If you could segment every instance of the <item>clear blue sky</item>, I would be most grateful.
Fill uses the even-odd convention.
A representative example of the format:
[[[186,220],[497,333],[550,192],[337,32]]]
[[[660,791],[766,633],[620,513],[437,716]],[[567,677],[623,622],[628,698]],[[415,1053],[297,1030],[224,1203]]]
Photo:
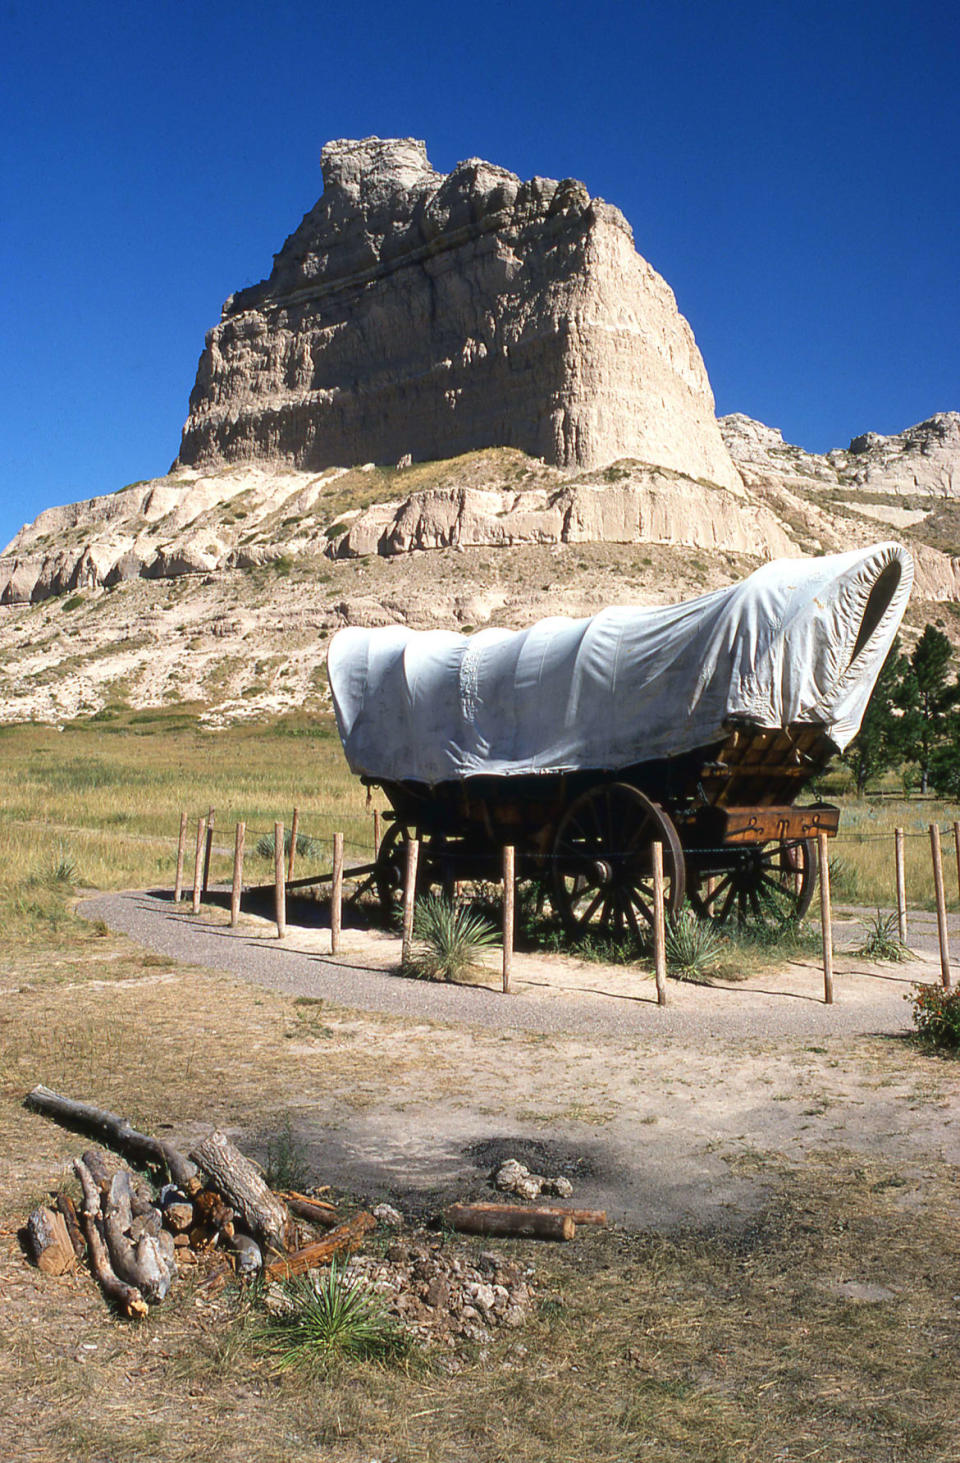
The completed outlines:
[[[868,428],[892,433],[939,410],[960,409],[960,186],[960,8],[955,1],[827,0],[622,0],[490,0],[466,7],[426,0],[342,3],[141,0],[0,0],[0,279],[0,543],[41,509],[165,472],[176,452],[203,337],[228,293],[269,273],[273,254],[320,194],[319,149],[330,137],[422,136],[434,165],[443,170],[478,154],[523,175],[576,176],[627,213],[640,251],[667,278],[697,335],[721,412],[746,411],[812,450],[825,450]]]

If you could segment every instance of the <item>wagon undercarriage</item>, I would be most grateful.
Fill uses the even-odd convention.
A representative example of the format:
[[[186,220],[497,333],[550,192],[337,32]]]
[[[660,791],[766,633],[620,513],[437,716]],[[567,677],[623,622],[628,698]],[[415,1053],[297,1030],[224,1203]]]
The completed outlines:
[[[570,933],[597,931],[619,939],[642,941],[653,917],[653,844],[662,845],[666,911],[676,915],[686,897],[699,916],[721,923],[780,922],[806,913],[816,882],[816,834],[837,832],[838,810],[826,804],[794,807],[794,798],[836,750],[820,728],[806,725],[773,731],[734,728],[723,742],[680,757],[611,771],[592,770],[511,778],[480,777],[434,787],[408,782],[382,782],[394,814],[379,853],[373,880],[382,903],[389,908],[402,894],[405,841],[417,836],[421,843],[417,888],[453,892],[459,884],[497,881],[505,844],[516,847],[518,879],[536,881],[541,904],[547,900]]]

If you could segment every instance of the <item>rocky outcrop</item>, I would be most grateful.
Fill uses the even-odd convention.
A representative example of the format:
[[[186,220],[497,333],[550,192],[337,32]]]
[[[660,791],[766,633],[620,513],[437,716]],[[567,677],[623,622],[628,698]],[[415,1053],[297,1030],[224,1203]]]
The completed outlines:
[[[405,500],[377,504],[353,519],[343,533],[333,540],[327,553],[336,558],[402,554],[412,550],[595,542],[678,544],[713,551],[729,551],[762,558],[796,554],[796,546],[769,509],[727,491],[642,465],[624,464],[607,470],[604,480],[580,480],[559,486],[518,491],[446,488],[413,494]]]
[[[314,510],[341,474],[266,473],[250,466],[215,476],[191,474],[142,482],[119,492],[44,511],[32,524],[24,526],[0,556],[0,604],[30,603],[80,590],[112,587],[127,580],[173,578],[233,567],[246,568],[267,562],[311,540],[320,532]],[[320,508],[320,522],[328,519]]]
[[[445,176],[434,171],[420,141],[370,139],[329,143],[322,151],[323,196],[280,250],[269,279],[229,297],[202,353],[178,462],[191,468],[272,458],[305,469],[372,460],[381,463],[446,458],[485,446],[513,446],[556,466],[588,469],[630,456],[738,490],[742,486],[715,424],[710,384],[693,335],[665,281],[638,255],[624,215],[573,180],[521,179],[502,168],[471,158]]]
[[[781,432],[738,413],[720,418],[718,424],[728,449],[745,483],[756,486],[773,479],[866,490],[876,495],[960,497],[960,412],[943,412],[892,436],[869,432],[853,438],[847,449],[835,449],[822,456],[784,442]]]

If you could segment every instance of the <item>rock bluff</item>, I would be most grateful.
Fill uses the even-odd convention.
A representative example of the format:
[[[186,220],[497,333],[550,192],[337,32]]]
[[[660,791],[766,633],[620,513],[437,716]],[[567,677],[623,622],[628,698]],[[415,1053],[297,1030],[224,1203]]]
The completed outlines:
[[[276,256],[270,278],[229,298],[201,356],[176,466],[202,468],[264,459],[311,470],[366,461],[434,460],[489,446],[514,447],[557,467],[590,469],[624,458],[637,459],[740,491],[742,484],[715,423],[713,398],[702,357],[668,285],[637,252],[624,215],[574,180],[521,179],[503,169],[473,158],[443,176],[430,166],[424,144],[414,139],[329,142],[322,151],[323,195]]]

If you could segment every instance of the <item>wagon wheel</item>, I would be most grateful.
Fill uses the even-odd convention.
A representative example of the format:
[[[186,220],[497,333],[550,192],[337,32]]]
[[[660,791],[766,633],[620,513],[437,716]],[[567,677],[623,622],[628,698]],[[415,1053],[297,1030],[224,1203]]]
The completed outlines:
[[[666,913],[676,915],[682,903],[685,884],[684,859],[676,829],[664,810],[631,785],[624,783],[599,784],[577,798],[561,820],[553,845],[553,888],[557,910],[569,931],[601,930],[610,936],[631,936],[640,943],[653,920],[652,844],[662,843]]]
[[[816,848],[814,840],[788,840],[730,849],[735,862],[718,876],[712,889],[704,881],[690,893],[691,903],[698,914],[722,924],[735,919],[741,926],[751,922],[768,925],[781,925],[792,919],[801,919],[806,913],[812,900],[817,878]]]
[[[402,906],[406,863],[405,843],[414,836],[414,830],[403,823],[394,822],[387,830],[382,839],[373,874],[373,878],[384,918],[391,922]],[[421,840],[416,881],[416,895],[420,896],[430,891],[433,886],[443,886],[443,871],[432,851],[432,841],[428,838]]]

